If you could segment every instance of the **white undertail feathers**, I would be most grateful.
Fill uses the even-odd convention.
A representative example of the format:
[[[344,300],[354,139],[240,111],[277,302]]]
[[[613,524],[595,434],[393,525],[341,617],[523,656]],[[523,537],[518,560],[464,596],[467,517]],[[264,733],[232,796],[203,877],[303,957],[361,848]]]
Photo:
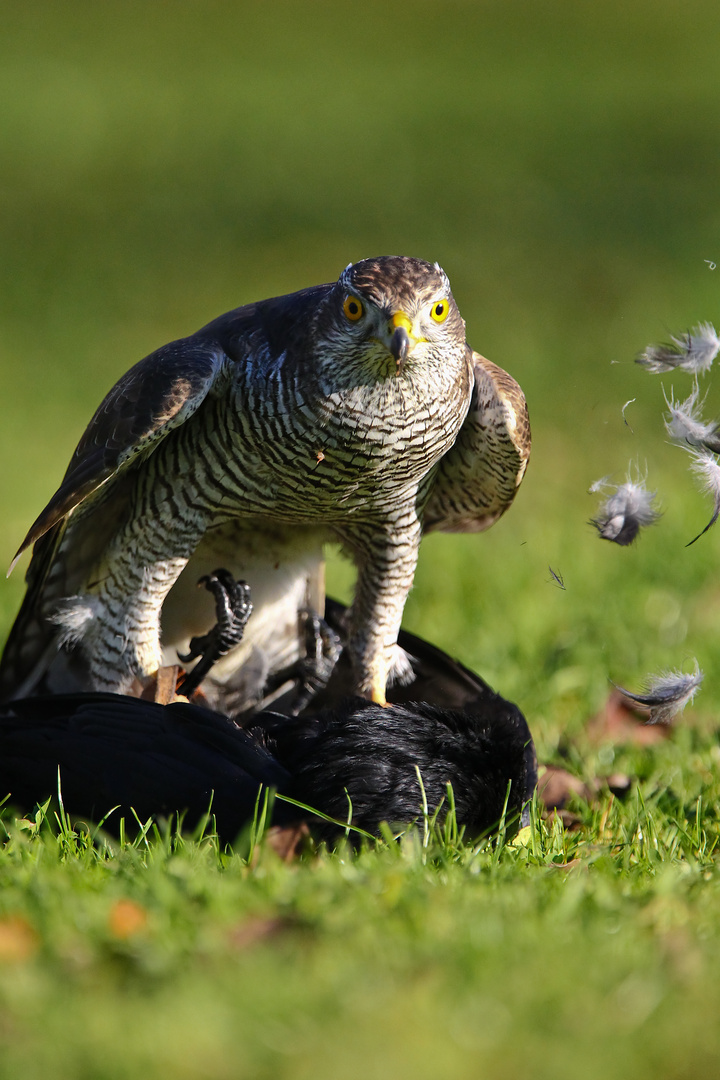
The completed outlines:
[[[64,598],[57,604],[56,608],[49,621],[58,627],[58,643],[60,647],[73,647],[80,643],[85,636],[97,615],[100,603],[99,598],[91,595],[79,595]]]

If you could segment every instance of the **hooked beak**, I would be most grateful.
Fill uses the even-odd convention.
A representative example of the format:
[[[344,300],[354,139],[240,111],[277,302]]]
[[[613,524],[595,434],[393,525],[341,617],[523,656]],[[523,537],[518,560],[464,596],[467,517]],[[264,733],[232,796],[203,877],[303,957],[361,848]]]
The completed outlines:
[[[388,330],[391,330],[390,351],[396,361],[398,376],[402,371],[408,355],[416,340],[412,336],[412,322],[402,313],[398,312],[393,315],[389,322]]]

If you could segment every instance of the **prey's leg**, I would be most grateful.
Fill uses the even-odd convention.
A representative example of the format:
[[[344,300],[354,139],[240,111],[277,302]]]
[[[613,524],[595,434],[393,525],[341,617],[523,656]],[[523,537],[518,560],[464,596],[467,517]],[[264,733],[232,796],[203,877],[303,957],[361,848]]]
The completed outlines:
[[[296,681],[296,685],[292,702],[291,713],[296,716],[307,707],[320,691],[324,689],[328,682],[342,650],[342,646],[340,638],[324,619],[311,610],[299,613],[303,617],[307,652],[306,656],[271,676],[266,687],[266,692],[270,692],[290,680]]]

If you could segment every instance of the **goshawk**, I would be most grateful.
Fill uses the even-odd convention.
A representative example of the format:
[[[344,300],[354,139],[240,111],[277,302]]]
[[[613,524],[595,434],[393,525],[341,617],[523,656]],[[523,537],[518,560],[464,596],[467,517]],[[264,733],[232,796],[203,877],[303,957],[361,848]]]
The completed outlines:
[[[18,553],[35,544],[27,576],[27,591],[0,665],[0,694],[7,699],[33,692],[90,689],[131,692],[213,622],[212,605],[196,580],[219,565],[250,583],[255,611],[244,640],[203,683],[212,703],[226,708],[228,695],[251,697],[266,678],[302,653],[299,611],[323,612],[323,543],[338,540],[356,563],[358,576],[347,641],[358,693],[384,703],[388,674],[398,660],[397,637],[424,530],[481,531],[509,507],[528,463],[530,436],[524,396],[509,375],[471,350],[447,277],[439,266],[406,257],[377,257],[348,266],[336,282],[237,308],[190,336],[164,346],[131,368],[102,401],[74,453],[61,485],[29,531]]]

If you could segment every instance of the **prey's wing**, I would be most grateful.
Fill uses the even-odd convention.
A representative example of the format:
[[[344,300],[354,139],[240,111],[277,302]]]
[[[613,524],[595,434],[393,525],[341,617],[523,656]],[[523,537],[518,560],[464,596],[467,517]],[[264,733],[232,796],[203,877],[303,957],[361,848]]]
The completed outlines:
[[[475,383],[469,412],[454,445],[442,458],[433,479],[430,496],[424,511],[424,531],[479,532],[489,528],[511,504],[526,470],[531,448],[530,424],[524,395],[518,383],[505,371],[477,353],[473,352]]]
[[[30,698],[0,707],[0,788],[18,806],[27,809],[57,793],[59,772],[63,804],[70,814],[97,820],[113,813],[105,827],[116,832],[121,815],[129,821],[131,812],[142,822],[150,816],[188,810],[184,825],[191,827],[209,811],[216,817],[216,826],[227,841],[232,842],[247,820],[252,818],[261,784],[282,789],[289,781],[288,771],[253,739],[225,717],[198,706],[180,703],[164,706],[121,695],[86,693]]]
[[[29,530],[14,559],[11,569],[23,551],[46,533],[72,510],[132,460],[150,451],[156,443],[195,412],[228,365],[228,359],[218,344],[193,337],[170,343],[136,364],[111,389],[93,416],[73,455],[61,485]]]

